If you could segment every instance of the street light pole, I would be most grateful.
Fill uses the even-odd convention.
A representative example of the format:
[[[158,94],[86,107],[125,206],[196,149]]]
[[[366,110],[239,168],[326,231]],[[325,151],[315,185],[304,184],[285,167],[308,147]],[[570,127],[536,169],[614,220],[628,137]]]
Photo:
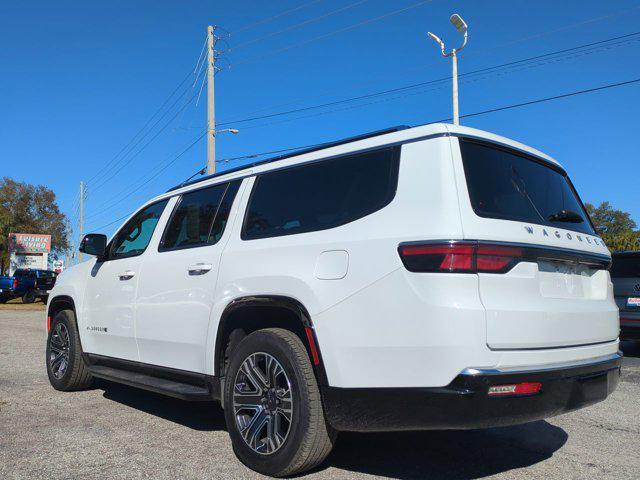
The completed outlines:
[[[452,87],[453,117],[453,121],[454,125],[459,125],[459,116],[458,93],[458,83],[457,60],[457,55],[455,50],[453,50],[452,55]]]
[[[468,27],[459,14],[453,14],[450,18],[450,20],[457,30],[464,35],[463,42],[461,46],[447,53],[444,42],[439,37],[429,31],[428,36],[440,45],[442,56],[447,57],[452,57],[452,93],[453,115],[453,121],[454,125],[459,125],[458,85],[457,53],[466,46],[468,38]]]

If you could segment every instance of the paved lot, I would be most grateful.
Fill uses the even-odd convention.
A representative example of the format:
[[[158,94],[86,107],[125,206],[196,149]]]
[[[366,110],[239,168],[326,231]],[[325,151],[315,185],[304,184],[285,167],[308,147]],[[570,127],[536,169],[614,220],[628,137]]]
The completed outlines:
[[[44,368],[44,349],[45,330],[42,312],[11,310],[0,307],[0,479],[27,478],[68,479],[142,478],[157,479],[182,478],[260,478],[235,460],[225,429],[222,412],[216,404],[195,405],[121,386],[104,383],[94,390],[76,393],[60,393],[50,388]],[[551,479],[640,478],[640,346],[625,344],[626,357],[622,381],[618,389],[606,402],[561,417],[522,426],[471,432],[430,432],[399,434],[344,434],[326,463],[307,478],[343,479],[383,477],[401,479],[473,479],[487,477],[510,479],[526,477]]]

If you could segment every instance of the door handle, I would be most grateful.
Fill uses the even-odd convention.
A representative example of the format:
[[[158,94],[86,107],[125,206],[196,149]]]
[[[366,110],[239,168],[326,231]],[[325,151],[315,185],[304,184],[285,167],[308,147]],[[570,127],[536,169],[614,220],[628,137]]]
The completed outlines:
[[[119,274],[118,277],[121,281],[129,280],[130,279],[134,277],[135,273],[135,272],[130,270]]]
[[[213,265],[211,264],[198,263],[198,264],[191,265],[188,267],[188,271],[189,275],[201,275],[205,274],[210,271],[213,267]]]

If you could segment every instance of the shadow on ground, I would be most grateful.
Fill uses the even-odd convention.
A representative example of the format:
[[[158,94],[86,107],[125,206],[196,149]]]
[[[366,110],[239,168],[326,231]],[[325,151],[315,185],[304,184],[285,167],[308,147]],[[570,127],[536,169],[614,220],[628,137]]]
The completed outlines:
[[[335,448],[326,465],[348,470],[400,479],[475,479],[518,468],[526,467],[548,459],[565,444],[568,437],[565,431],[546,422],[542,421],[519,426],[471,431],[445,431],[369,434],[344,433],[340,435]]]
[[[510,470],[529,466],[547,459],[565,444],[567,437],[565,431],[546,422],[542,421],[524,425],[484,430],[385,433],[369,434],[341,433],[332,454],[318,470],[334,467],[345,470],[400,479],[475,479]],[[190,403],[137,389],[108,382],[99,382],[98,387],[104,390],[103,396],[108,399],[192,429],[203,431],[226,430],[223,412],[218,403]]]
[[[103,396],[107,399],[184,426],[199,431],[205,431],[226,430],[223,411],[218,402],[188,402],[139,389],[105,381],[99,381],[96,386],[104,391]]]

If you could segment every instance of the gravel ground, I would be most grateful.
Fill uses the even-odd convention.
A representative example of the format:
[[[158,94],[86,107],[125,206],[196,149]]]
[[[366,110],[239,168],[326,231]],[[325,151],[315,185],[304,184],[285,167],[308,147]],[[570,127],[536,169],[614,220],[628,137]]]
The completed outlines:
[[[44,367],[45,326],[42,312],[2,309],[0,313],[0,479],[57,479],[80,478],[85,479],[262,478],[241,465],[234,456],[225,429],[222,411],[216,404],[192,404],[105,382],[89,392],[59,393],[49,386]],[[391,434],[342,434],[330,458],[307,478],[351,479],[380,477],[402,479],[472,479],[486,477],[514,479],[523,477],[553,479],[640,478],[640,345],[622,344],[626,355],[622,380],[616,392],[606,402],[559,417],[521,426],[470,432],[430,432]]]

